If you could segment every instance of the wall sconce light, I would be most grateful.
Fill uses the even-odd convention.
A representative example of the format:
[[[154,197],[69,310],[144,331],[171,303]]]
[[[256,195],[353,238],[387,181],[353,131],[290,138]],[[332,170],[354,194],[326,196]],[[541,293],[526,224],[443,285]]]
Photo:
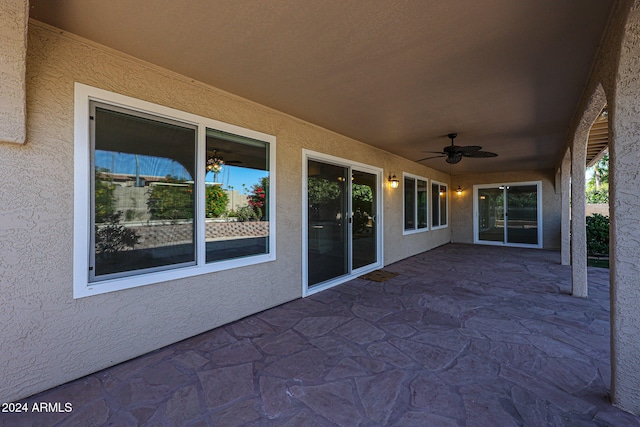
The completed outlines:
[[[399,187],[399,181],[395,174],[391,175],[389,175],[388,179],[390,188],[395,189]]]
[[[459,185],[456,191],[458,195],[461,195],[463,191],[460,185]]]

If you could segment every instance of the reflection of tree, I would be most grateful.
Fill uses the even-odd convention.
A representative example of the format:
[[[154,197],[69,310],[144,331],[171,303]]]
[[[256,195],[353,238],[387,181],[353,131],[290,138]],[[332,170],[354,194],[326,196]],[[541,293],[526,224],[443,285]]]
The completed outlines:
[[[513,193],[509,193],[508,198],[508,207],[521,207],[528,208],[535,207],[537,203],[537,193],[533,192]],[[499,203],[502,203],[502,194],[499,198]]]
[[[104,221],[104,219],[113,214],[115,206],[115,196],[114,194],[115,186],[107,174],[109,170],[105,168],[96,168],[94,188],[95,214],[95,222],[100,223]]]
[[[373,193],[370,186],[362,184],[358,184],[352,183],[352,207],[354,211],[353,214],[353,222],[354,232],[363,232],[369,220],[369,217],[372,213]]]
[[[225,212],[227,207],[229,198],[226,192],[218,185],[212,185],[206,187],[206,216],[209,218],[214,218],[222,216]]]
[[[253,209],[258,219],[264,220],[263,213],[266,215],[267,211],[267,207],[269,179],[268,177],[262,177],[259,183],[255,184],[251,187],[251,192],[248,197],[248,202],[249,206]]]
[[[354,210],[360,209],[362,212],[366,212],[371,213],[373,198],[373,193],[369,185],[359,184],[353,184],[352,188],[353,206]]]
[[[140,237],[135,231],[131,230],[120,224],[122,211],[114,212],[115,206],[115,186],[111,181],[106,174],[109,170],[104,168],[96,169],[94,184],[94,200],[95,210],[94,214],[95,230],[95,253],[98,258],[110,255],[129,248],[133,248],[138,242]]]
[[[344,183],[339,183],[322,178],[308,177],[308,198],[311,218],[316,221],[325,221],[330,219],[337,220],[344,214],[343,207],[342,194]]]
[[[341,191],[340,186],[335,182],[325,179],[321,179],[313,177],[308,177],[308,192],[309,204],[316,205],[334,202],[339,198]]]
[[[147,203],[152,220],[159,219],[168,219],[172,220],[183,219],[193,219],[194,212],[193,184],[190,184],[169,175],[166,178],[166,183],[152,186]]]

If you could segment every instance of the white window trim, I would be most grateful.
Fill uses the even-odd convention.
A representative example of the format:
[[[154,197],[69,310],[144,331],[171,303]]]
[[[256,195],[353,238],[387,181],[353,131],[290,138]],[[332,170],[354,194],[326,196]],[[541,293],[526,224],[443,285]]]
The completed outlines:
[[[446,224],[444,225],[433,226],[433,205],[429,211],[429,217],[430,221],[429,224],[431,230],[436,230],[448,228],[449,224],[449,220],[450,210],[449,202],[450,196],[449,187],[447,183],[439,182],[432,179],[431,184],[428,188],[429,188],[430,199],[433,204],[433,195],[432,193],[433,189],[433,185],[436,184],[440,186],[446,186],[446,202],[445,200],[446,206]],[[440,225],[442,222],[440,220]],[[439,206],[440,209],[440,203]]]
[[[402,202],[403,210],[403,214],[402,218],[403,222],[402,226],[403,230],[403,235],[408,235],[426,232],[430,230],[430,222],[429,224],[430,217],[429,213],[430,203],[430,191],[429,193],[430,186],[430,182],[427,178],[415,175],[409,173],[403,172],[402,190],[403,204]],[[415,202],[414,207],[414,219],[417,224],[418,201],[417,194],[418,188],[417,184],[417,180],[420,180],[426,182],[427,188],[427,226],[423,228],[405,229],[405,216],[406,214],[405,209],[406,205],[405,200],[405,193],[404,188],[405,178],[409,178],[414,179],[415,183],[414,190],[414,198]]]
[[[74,98],[74,222],[73,255],[73,298],[79,298],[204,274],[272,261],[276,260],[276,136],[270,135],[233,125],[86,85],[76,82]],[[198,245],[196,249],[196,265],[93,282],[89,282],[90,225],[90,202],[91,198],[90,179],[90,163],[91,153],[89,116],[90,112],[90,100],[184,122],[198,127],[197,164],[196,180],[203,183],[205,179],[206,129],[211,128],[269,143],[269,201],[270,207],[268,253],[210,263],[205,262],[204,244],[205,228],[204,214],[205,208],[204,185],[199,185],[196,210],[196,232]]]

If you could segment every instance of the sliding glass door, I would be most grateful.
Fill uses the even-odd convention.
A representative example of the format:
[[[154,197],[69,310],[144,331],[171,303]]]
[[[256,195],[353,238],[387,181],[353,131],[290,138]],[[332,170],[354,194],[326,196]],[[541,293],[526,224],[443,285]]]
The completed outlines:
[[[378,258],[377,248],[378,238],[378,233],[376,224],[377,210],[377,175],[363,171],[353,170],[351,184],[352,228],[351,232],[352,262],[352,269],[358,269],[375,263]]]
[[[519,183],[474,186],[474,241],[478,243],[532,247],[542,247],[541,187],[541,182]]]
[[[381,172],[362,165],[350,164],[328,156],[318,155],[318,158],[310,156],[306,157],[306,184],[304,189],[306,234],[305,239],[304,269],[306,273],[305,293],[327,288],[347,280],[357,275],[381,266],[381,254],[380,227],[378,215],[380,209],[379,190],[381,183]]]
[[[349,193],[347,185],[348,168],[309,160],[308,169],[307,193],[308,201],[308,283],[310,287],[334,278],[347,274],[349,270],[348,261],[348,198]]]

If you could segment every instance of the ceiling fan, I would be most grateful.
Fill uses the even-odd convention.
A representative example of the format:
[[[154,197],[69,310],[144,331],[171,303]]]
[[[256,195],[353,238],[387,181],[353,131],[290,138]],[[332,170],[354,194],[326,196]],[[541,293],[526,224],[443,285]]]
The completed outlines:
[[[482,151],[482,146],[458,146],[454,145],[454,140],[458,135],[455,133],[451,133],[447,135],[451,140],[451,145],[444,147],[442,152],[424,151],[429,153],[438,154],[437,156],[432,156],[417,160],[419,162],[426,160],[443,157],[446,157],[446,162],[452,164],[460,162],[463,157],[481,158],[496,157],[498,154],[490,152]]]

